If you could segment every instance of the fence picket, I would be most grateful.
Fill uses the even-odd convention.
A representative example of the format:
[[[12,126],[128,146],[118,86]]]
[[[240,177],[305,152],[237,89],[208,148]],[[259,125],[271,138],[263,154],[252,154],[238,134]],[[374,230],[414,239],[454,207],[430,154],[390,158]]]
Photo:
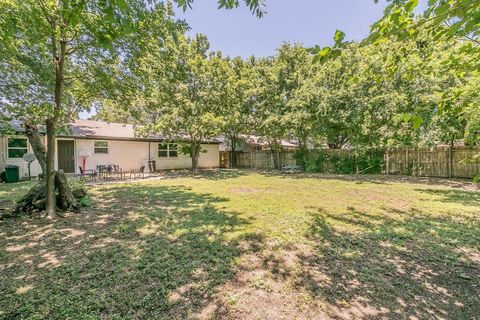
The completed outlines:
[[[385,150],[376,150],[383,153],[382,159],[382,166],[384,174],[411,175],[437,177],[470,178],[480,174],[480,159],[470,163],[461,162],[465,159],[480,153],[480,147],[449,147],[444,148],[440,147],[432,148],[396,148]],[[243,168],[274,169],[274,161],[272,152],[264,150],[252,152],[238,152],[236,156],[238,167]],[[309,155],[313,158],[318,157],[323,152],[329,160],[325,161],[322,169],[323,173],[335,173],[335,168],[331,160],[332,157],[341,157],[357,159],[356,151],[348,149],[324,149],[320,150],[312,150]],[[297,165],[294,155],[295,150],[284,150],[278,158],[281,165]],[[221,152],[221,167],[229,167],[230,152]],[[366,169],[364,168],[359,168],[356,160],[355,171],[361,173]]]

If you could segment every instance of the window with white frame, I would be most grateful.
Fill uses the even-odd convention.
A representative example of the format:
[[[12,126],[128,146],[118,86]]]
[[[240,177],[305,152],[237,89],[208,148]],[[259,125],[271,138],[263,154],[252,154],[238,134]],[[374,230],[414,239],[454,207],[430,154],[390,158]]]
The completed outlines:
[[[178,148],[177,144],[173,143],[159,143],[158,146],[158,157],[163,158],[174,158],[178,156]]]
[[[94,153],[97,154],[108,154],[109,149],[108,148],[108,141],[95,141],[94,144]]]
[[[8,158],[22,158],[24,154],[28,153],[28,149],[27,138],[10,138],[9,136],[7,144],[7,150]]]

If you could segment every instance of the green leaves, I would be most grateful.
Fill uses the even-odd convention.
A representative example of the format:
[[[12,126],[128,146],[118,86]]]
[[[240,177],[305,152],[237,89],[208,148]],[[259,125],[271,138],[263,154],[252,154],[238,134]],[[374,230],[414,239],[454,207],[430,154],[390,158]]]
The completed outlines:
[[[345,33],[337,29],[333,37],[334,43],[333,47],[328,46],[321,48],[317,45],[313,47],[306,50],[313,55],[313,60],[312,60],[314,64],[319,63],[326,63],[329,59],[337,57],[341,53],[341,49],[345,47],[345,43],[343,41],[345,38]]]
[[[345,33],[339,30],[336,30],[334,37],[334,40],[336,45],[340,45],[343,41],[345,37]]]
[[[417,130],[420,128],[424,121],[422,117],[420,116],[408,113],[400,113],[393,118],[395,122],[399,122],[410,123],[412,127],[413,130]]]
[[[418,0],[409,0],[405,5],[405,9],[407,12],[411,12],[415,9],[414,8],[418,6]]]
[[[261,18],[266,13],[265,10],[266,5],[264,0],[244,0],[245,5],[249,8],[249,10],[259,18]],[[239,0],[218,0],[218,9],[231,9],[239,7],[240,3]],[[181,9],[186,10],[189,8],[192,8],[192,3],[193,5],[194,0],[174,0]]]

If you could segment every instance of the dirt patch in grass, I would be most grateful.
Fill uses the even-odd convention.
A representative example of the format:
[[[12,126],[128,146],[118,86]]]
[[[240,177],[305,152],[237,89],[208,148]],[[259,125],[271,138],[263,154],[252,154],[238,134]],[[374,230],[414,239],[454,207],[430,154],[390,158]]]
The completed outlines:
[[[275,191],[272,189],[265,189],[247,188],[232,188],[229,190],[233,193],[241,193],[245,194],[256,193],[271,193]]]

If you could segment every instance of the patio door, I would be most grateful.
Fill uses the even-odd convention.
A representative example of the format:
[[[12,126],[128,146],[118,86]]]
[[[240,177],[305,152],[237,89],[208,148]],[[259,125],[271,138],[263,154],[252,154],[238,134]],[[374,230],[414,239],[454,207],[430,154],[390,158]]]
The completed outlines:
[[[63,169],[65,173],[75,173],[74,145],[74,140],[57,140],[57,144],[58,152],[57,150],[58,160],[58,168]]]

